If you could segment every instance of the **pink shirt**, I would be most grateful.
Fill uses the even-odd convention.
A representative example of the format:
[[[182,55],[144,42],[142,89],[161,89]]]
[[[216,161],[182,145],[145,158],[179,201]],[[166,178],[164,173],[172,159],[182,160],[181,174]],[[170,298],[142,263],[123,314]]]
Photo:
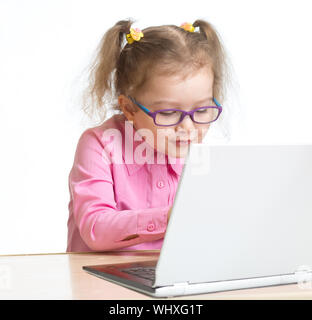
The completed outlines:
[[[127,128],[125,124],[126,118],[123,114],[116,114],[99,126],[85,130],[78,141],[73,166],[70,172],[68,181],[70,194],[69,208],[67,252],[101,251],[121,249],[138,250],[161,249],[167,225],[167,213],[173,204],[179,180],[184,164],[183,159],[172,158],[162,154],[164,162],[160,163],[155,158],[161,154],[143,141],[135,141],[134,136],[136,131],[131,122],[127,122]],[[145,154],[147,159],[145,163],[138,161],[129,162],[129,150],[134,153],[135,148],[142,143],[150,149]],[[122,140],[109,141],[103,134],[105,129],[117,129],[121,134]],[[136,234],[140,236],[134,239],[123,241],[127,236]],[[133,132],[128,136],[127,131],[129,124]],[[118,161],[113,157],[119,154],[123,156]],[[127,143],[134,148],[124,148]]]

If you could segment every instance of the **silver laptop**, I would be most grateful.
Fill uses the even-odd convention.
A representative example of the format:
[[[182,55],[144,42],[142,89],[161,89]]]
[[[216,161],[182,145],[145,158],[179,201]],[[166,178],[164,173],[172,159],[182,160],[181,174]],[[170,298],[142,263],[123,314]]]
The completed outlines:
[[[158,261],[110,265],[82,266],[88,273],[155,297],[169,297],[293,283],[311,283],[312,247],[312,145],[221,145],[191,144],[177,191],[171,216]]]

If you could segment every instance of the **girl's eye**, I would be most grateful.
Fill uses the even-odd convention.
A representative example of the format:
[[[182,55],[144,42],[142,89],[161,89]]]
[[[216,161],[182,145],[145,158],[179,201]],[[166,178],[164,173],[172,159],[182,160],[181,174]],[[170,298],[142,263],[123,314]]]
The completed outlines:
[[[159,112],[160,115],[168,116],[171,115],[175,115],[176,113],[176,111],[166,111],[162,112]]]
[[[208,112],[208,109],[199,109],[201,110],[197,110],[196,113],[204,113]]]

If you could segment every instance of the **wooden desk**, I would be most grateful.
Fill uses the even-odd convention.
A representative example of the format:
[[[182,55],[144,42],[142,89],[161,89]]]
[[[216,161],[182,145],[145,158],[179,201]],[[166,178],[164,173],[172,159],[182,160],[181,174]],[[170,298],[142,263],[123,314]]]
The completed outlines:
[[[12,255],[0,256],[0,299],[95,299],[118,300],[129,299],[133,300],[140,299],[153,299],[148,296],[112,283],[88,274],[82,268],[83,265],[105,264],[149,260],[156,260],[159,255],[159,251],[119,251],[121,252],[99,253],[70,253],[26,255]],[[176,300],[183,299],[312,299],[312,288],[301,289],[297,284],[286,285],[249,289],[180,297],[173,298]]]

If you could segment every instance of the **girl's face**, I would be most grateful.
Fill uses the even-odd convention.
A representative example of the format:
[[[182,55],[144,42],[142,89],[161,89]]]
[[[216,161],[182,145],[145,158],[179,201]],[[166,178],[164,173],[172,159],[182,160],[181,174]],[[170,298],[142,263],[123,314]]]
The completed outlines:
[[[157,110],[174,108],[189,111],[197,107],[213,105],[213,74],[211,70],[206,67],[191,74],[185,79],[180,76],[172,76],[156,75],[147,82],[142,90],[133,98],[152,112]],[[157,150],[171,157],[182,158],[186,157],[189,146],[189,143],[178,143],[177,140],[191,140],[191,143],[201,143],[209,128],[210,124],[198,124],[193,122],[188,115],[179,124],[168,127],[163,127],[155,125],[152,117],[147,114],[137,106],[128,98],[124,95],[120,95],[118,101],[120,106],[128,120],[133,122],[134,127],[144,138],[146,142]],[[134,113],[128,110],[139,110]],[[144,135],[147,130],[150,134]]]

